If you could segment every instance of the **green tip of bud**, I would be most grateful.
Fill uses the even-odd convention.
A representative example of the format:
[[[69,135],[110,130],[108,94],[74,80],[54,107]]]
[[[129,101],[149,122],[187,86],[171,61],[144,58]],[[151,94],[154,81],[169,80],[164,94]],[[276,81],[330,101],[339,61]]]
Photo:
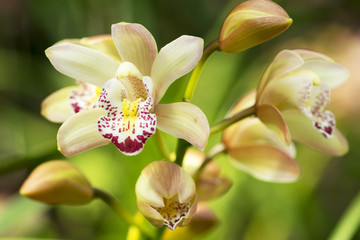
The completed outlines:
[[[229,14],[225,20],[220,32],[219,39],[220,48],[223,52],[232,53],[237,53],[270,40],[284,31],[292,24],[293,20],[288,15],[285,10],[273,2],[268,0],[250,0],[241,3],[234,8]]]
[[[49,204],[67,204],[72,205],[89,203],[93,198],[93,190],[90,184],[83,174],[72,164],[64,161],[54,160],[42,164],[35,168],[28,178],[24,182],[20,190],[20,194],[29,198]]]

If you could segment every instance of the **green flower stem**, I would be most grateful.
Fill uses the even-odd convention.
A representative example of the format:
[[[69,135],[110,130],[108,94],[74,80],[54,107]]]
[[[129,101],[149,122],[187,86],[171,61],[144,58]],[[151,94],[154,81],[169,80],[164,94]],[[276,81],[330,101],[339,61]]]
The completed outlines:
[[[162,133],[158,128],[154,136],[159,149],[162,155],[167,161],[171,161],[170,154],[170,153],[165,143],[163,138]]]
[[[63,158],[63,156],[59,151],[55,149],[56,150],[51,150],[35,157],[26,157],[17,159],[0,161],[0,175],[6,174],[19,169],[30,168],[30,169],[35,167],[40,164],[46,161]]]
[[[185,155],[185,153],[187,149],[191,144],[187,142],[188,141],[182,139],[178,139],[176,153],[176,158],[175,163],[179,165],[181,168],[183,160]]]
[[[183,101],[188,102],[190,102],[193,96],[199,77],[204,66],[207,60],[213,52],[219,50],[219,44],[218,40],[215,40],[205,47],[202,57],[192,72],[185,91]]]
[[[212,127],[211,127],[210,131],[210,135],[212,135],[221,131],[228,127],[232,124],[245,118],[256,114],[255,109],[255,105],[253,106],[248,108],[238,113],[231,117],[227,118],[223,120],[219,123]]]
[[[338,223],[335,227],[332,233],[328,239],[331,240],[347,240],[352,239],[360,225],[360,191],[359,191],[346,211]]]
[[[93,188],[94,192],[94,196],[100,199],[106,203],[114,212],[128,223],[135,226],[147,237],[152,239],[156,239],[154,233],[137,222],[135,218],[122,206],[113,196],[106,192],[102,190],[95,188]]]
[[[222,153],[226,152],[226,148],[225,148],[224,144],[220,143],[210,149],[210,150],[206,156],[205,160],[204,161],[197,170],[193,177],[195,180],[196,181],[199,177],[201,173],[207,164],[212,161],[215,157]]]

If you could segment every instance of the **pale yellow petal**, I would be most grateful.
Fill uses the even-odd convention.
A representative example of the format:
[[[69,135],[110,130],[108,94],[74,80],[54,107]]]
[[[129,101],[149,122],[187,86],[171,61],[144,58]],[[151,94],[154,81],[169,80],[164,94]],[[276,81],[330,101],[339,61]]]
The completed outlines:
[[[58,132],[57,138],[58,142],[58,148],[64,156],[69,157],[84,151],[100,146],[108,144],[109,140],[102,137],[98,131],[97,123],[99,117],[105,115],[105,111],[101,108],[94,108],[96,109],[85,110],[74,115],[62,124]]]
[[[264,181],[279,182],[292,182],[298,179],[301,173],[301,171],[295,160],[281,150],[273,146],[265,145],[256,145],[252,146],[246,146],[230,149],[228,151],[229,155],[232,157],[234,165],[256,178]]]
[[[69,118],[74,114],[69,103],[69,95],[71,91],[75,88],[79,88],[79,86],[73,86],[69,87],[63,88],[53,93],[46,98],[44,100],[41,105],[41,113],[44,117],[50,121],[54,122],[61,123],[68,119]]]
[[[202,111],[196,106],[192,104],[183,102],[178,103],[164,104],[159,104],[155,106],[155,113],[157,117],[157,126],[160,130],[165,132],[178,138],[184,139],[193,145],[201,150],[205,149],[209,135],[209,126],[208,121],[206,117]]]
[[[175,80],[191,71],[197,64],[201,57],[203,52],[203,41],[201,38],[190,36],[182,36],[168,44],[161,49],[154,62],[151,73],[151,78],[153,79],[155,87],[155,103],[159,102],[165,93],[168,88]]]
[[[139,24],[125,23],[112,24],[112,37],[115,44],[123,61],[127,61],[133,63],[140,71],[144,76],[150,76],[151,72],[152,65],[157,54],[157,48],[156,43],[153,37],[149,31],[143,26]]]

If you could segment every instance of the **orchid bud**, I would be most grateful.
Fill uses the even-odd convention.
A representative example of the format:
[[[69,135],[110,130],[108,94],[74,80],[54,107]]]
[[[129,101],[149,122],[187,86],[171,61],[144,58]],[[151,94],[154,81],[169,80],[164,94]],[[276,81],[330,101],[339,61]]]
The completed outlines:
[[[230,53],[237,53],[267,41],[273,38],[283,32],[292,24],[292,20],[288,15],[285,10],[275,3],[269,0],[250,0],[241,3],[238,5],[230,12],[225,20],[220,32],[219,39],[220,48],[223,52]]]
[[[49,204],[67,204],[72,205],[89,203],[93,198],[93,190],[90,184],[83,174],[73,165],[68,162],[57,160],[53,160],[42,164],[35,168],[23,184],[20,190],[20,194],[29,198]]]
[[[178,226],[183,226],[189,223],[196,211],[197,203],[197,198],[195,184],[191,176],[175,163],[164,161],[157,161],[151,163],[143,169],[139,178],[136,184],[136,188],[137,204],[140,211],[154,226],[159,227],[164,225],[173,230]]]
[[[232,160],[234,166],[248,173],[254,177],[263,181],[280,182],[294,182],[300,177],[301,173],[300,168],[295,160],[296,151],[294,146],[290,140],[290,145],[286,145],[281,142],[276,134],[257,118],[251,117],[242,120],[225,129],[223,133],[223,142],[228,153]],[[234,105],[229,114],[231,116],[255,104],[255,90],[246,95]]]
[[[232,182],[228,179],[220,176],[220,169],[215,162],[211,161],[202,170],[200,174],[197,179],[196,184],[198,199],[200,201],[206,201],[220,196],[226,193],[230,189]],[[193,149],[189,149],[186,153],[184,158],[183,165],[184,170],[188,172],[190,175],[195,176],[196,172],[201,165],[204,161],[206,157],[204,153]]]
[[[218,219],[213,212],[205,202],[200,202],[197,209],[196,213],[192,220],[187,227],[182,228],[175,231],[171,231],[167,229],[164,233],[162,240],[176,240],[193,239],[193,238],[204,234],[215,227],[218,223]]]

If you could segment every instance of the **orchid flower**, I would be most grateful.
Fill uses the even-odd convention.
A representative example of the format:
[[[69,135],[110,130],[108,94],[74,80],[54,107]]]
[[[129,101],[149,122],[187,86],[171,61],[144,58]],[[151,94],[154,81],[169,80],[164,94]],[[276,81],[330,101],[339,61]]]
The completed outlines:
[[[348,149],[347,141],[343,136],[336,128],[336,123],[335,118],[332,112],[325,109],[330,100],[330,90],[342,84],[348,77],[349,73],[344,67],[323,54],[307,50],[298,49],[296,50],[285,50],[279,53],[267,69],[261,80],[257,89],[256,104],[256,113],[259,118],[276,132],[285,143],[290,143],[290,137],[295,140],[303,143],[317,150],[331,155],[338,156],[346,153]]]
[[[227,152],[233,161],[232,162],[235,166],[256,178],[264,181],[279,182],[292,182],[298,179],[301,173],[300,169],[294,158],[296,153],[293,143],[288,146],[282,143],[274,132],[268,128],[257,117],[249,117],[238,122],[225,129],[223,133],[223,142]],[[228,115],[231,116],[245,109],[254,105],[256,92],[252,91],[239,100],[233,107]]]
[[[58,132],[58,148],[67,157],[92,148],[113,142],[120,151],[127,155],[134,155],[141,152],[147,139],[154,134],[157,128],[178,138],[183,138],[201,150],[205,147],[209,133],[209,126],[205,115],[199,108],[192,104],[183,102],[167,104],[159,104],[167,89],[175,80],[189,72],[195,67],[202,55],[203,42],[201,38],[190,36],[181,36],[165,46],[158,52],[155,40],[149,31],[140,24],[119,23],[112,26],[112,38],[121,59],[117,59],[104,52],[68,42],[56,44],[46,50],[46,54],[55,68],[60,72],[68,76],[94,85],[102,89],[98,102],[98,107],[84,110],[72,116],[63,123]]]
[[[74,114],[86,109],[94,108],[98,106],[97,102],[100,95],[101,89],[92,84],[86,83],[81,79],[77,80],[78,85],[63,88],[51,94],[42,102],[41,109],[41,113],[44,117],[53,122],[62,123]],[[79,39],[69,39],[58,42],[57,44],[66,43],[71,43],[101,51],[107,54],[117,60],[121,60],[112,39],[111,35],[100,35]]]
[[[142,171],[136,185],[137,204],[140,211],[154,226],[160,227],[164,225],[173,230],[178,226],[183,226],[188,224],[196,212],[197,204],[198,203],[195,184],[191,176],[178,165],[174,163],[166,161],[155,161],[146,166]]]

